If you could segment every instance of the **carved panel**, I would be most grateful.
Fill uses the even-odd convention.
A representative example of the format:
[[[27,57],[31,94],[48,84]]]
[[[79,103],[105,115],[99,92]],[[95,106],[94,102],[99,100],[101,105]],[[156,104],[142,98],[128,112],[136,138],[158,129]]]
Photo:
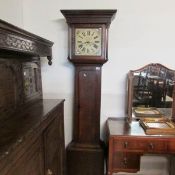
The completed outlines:
[[[42,87],[41,86],[41,77],[40,70],[39,61],[38,63],[34,62],[33,63],[31,62],[25,62],[27,63],[23,63],[23,78],[24,84],[23,82],[24,88],[24,93],[26,100],[27,98],[29,99],[40,94],[41,94]]]
[[[40,98],[42,94],[41,79],[40,66],[39,61],[35,60],[35,62],[21,62],[20,60],[14,59],[4,59],[0,58],[0,71],[1,69],[0,76],[0,113],[2,114],[6,114],[6,115],[12,112],[13,111],[19,106],[30,100]]]
[[[23,54],[27,55],[31,57],[34,56],[47,57],[49,61],[49,65],[53,64],[52,63],[52,48],[53,42],[50,41],[33,34],[26,31],[17,27],[2,20],[0,20],[0,51],[4,52],[5,50],[5,56],[10,56],[12,53],[15,54],[17,53],[17,55]]]
[[[0,33],[0,42],[1,46],[8,47],[12,48],[17,49],[28,51],[34,51],[34,47],[35,48],[32,42],[28,40],[19,38],[16,36],[10,35],[9,33],[9,35],[2,33]]]
[[[30,40],[28,40],[24,38],[19,37],[11,34],[3,33],[1,30],[0,33],[0,46],[3,47],[7,47],[12,49],[16,49],[18,50],[30,52],[34,54],[38,55],[42,53],[42,55],[50,55],[50,50],[49,52],[48,47],[49,46],[41,45],[38,47],[36,43]]]
[[[14,108],[15,108],[17,104],[21,104],[23,100],[23,94],[21,78],[21,66],[18,62],[14,60],[10,62],[8,59],[8,61],[6,60],[0,59],[0,68],[1,72],[0,77],[0,99],[0,112],[4,112],[9,109]]]

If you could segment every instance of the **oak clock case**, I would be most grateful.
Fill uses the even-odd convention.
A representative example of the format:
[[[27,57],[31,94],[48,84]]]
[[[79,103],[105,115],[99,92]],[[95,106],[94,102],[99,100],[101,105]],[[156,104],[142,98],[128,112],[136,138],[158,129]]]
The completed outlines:
[[[69,48],[68,59],[74,64],[75,68],[75,76],[74,99],[74,105],[73,138],[72,142],[68,145],[67,150],[67,171],[68,175],[104,175],[104,145],[100,138],[100,115],[101,93],[101,69],[103,64],[107,61],[108,37],[108,29],[110,25],[112,18],[116,12],[116,10],[60,10],[65,17],[68,24],[69,34]]]

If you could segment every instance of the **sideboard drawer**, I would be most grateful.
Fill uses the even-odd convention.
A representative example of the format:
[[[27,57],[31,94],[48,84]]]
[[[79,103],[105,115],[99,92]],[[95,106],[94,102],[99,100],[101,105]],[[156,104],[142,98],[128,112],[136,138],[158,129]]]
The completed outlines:
[[[137,172],[140,168],[140,155],[138,155],[134,153],[135,154],[131,153],[117,152],[113,154],[112,166],[116,171],[119,170],[121,171],[122,170],[126,172]]]
[[[117,151],[134,152],[138,152],[145,153],[143,152],[150,153],[160,153],[166,151],[167,151],[167,142],[162,140],[156,140],[152,138],[150,139],[143,139],[139,138],[139,139],[119,138],[115,139],[114,137],[113,146],[113,150],[119,152]]]

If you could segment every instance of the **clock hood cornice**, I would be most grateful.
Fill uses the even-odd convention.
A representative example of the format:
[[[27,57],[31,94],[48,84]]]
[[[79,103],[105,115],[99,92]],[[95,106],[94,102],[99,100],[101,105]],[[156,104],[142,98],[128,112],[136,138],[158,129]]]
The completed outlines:
[[[112,9],[108,10],[104,9],[99,9],[95,10],[96,9],[92,10],[61,10],[61,12],[64,16],[65,17],[68,24],[76,23],[77,24],[82,23],[80,24],[85,23],[83,24],[89,23],[94,24],[92,23],[99,24],[103,24],[110,25],[111,22],[113,18],[114,18],[117,11],[116,9]],[[83,18],[84,20],[81,19]]]
[[[114,18],[117,11],[116,9],[84,9],[80,10],[78,9],[74,9],[72,10],[61,10],[61,12],[65,18],[69,28],[68,31],[68,46],[69,44],[68,51],[69,51],[68,55],[68,59],[75,64],[104,64],[108,59],[108,30],[111,23]],[[96,50],[98,47],[98,45],[95,43],[88,46],[87,47],[87,43],[83,45],[79,44],[81,46],[80,50],[77,46],[79,45],[76,42],[78,37],[76,33],[76,29],[78,29],[78,28],[82,30],[88,29],[88,31],[91,30],[96,29],[101,31],[100,38],[99,42],[100,42],[99,48],[100,52],[100,54],[87,54],[91,52],[89,51],[90,47],[92,52],[93,50],[93,46]],[[78,42],[80,43],[85,41],[83,38],[87,35],[83,32],[82,31],[83,36],[79,37],[79,38],[83,39],[83,41]],[[91,39],[93,38],[91,34]],[[95,36],[94,39],[96,40]]]

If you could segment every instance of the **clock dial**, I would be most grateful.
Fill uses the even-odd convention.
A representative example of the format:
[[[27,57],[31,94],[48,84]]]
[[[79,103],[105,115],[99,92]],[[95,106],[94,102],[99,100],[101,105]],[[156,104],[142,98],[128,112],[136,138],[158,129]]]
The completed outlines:
[[[101,54],[101,48],[102,32],[101,28],[76,28],[75,31],[75,55],[95,56],[100,56]]]

